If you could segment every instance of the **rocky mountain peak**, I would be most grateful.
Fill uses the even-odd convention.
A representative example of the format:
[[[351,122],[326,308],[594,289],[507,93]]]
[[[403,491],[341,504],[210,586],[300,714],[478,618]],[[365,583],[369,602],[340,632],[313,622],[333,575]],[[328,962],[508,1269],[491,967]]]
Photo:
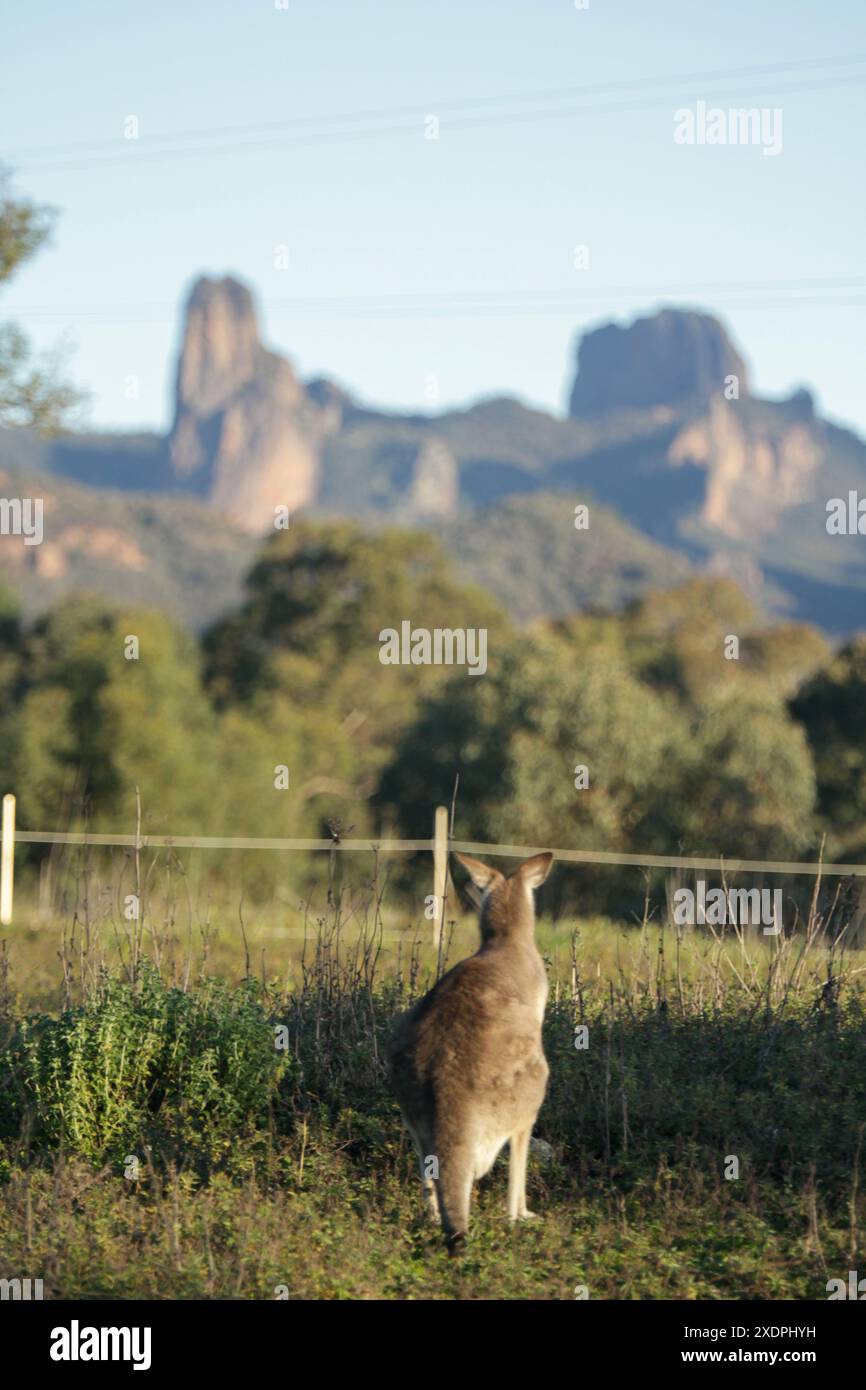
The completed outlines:
[[[293,510],[310,502],[316,495],[320,463],[319,448],[327,424],[319,407],[306,393],[288,360],[262,346],[254,300],[248,288],[233,278],[212,279],[197,280],[187,302],[177,374],[175,416],[168,449],[175,474],[247,530],[260,531],[273,524],[275,506],[284,505]]]
[[[624,327],[612,322],[583,335],[577,350],[577,372],[570,399],[570,413],[573,418],[596,417],[623,410],[643,411],[664,408],[676,411],[698,404],[704,404],[724,391],[725,377],[737,376],[741,398],[748,390],[746,365],[717,318],[697,311],[666,308],[650,316],[639,318]]]
[[[232,277],[217,279],[203,277],[196,281],[187,302],[177,380],[177,404],[206,416],[222,404],[253,377],[260,362],[262,349],[253,297],[249,289]]]

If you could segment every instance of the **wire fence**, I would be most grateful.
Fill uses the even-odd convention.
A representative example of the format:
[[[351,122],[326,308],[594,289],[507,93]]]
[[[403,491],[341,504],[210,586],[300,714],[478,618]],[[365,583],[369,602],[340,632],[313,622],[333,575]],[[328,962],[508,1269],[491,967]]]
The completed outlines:
[[[15,843],[106,846],[139,849],[162,847],[177,848],[282,851],[320,851],[394,853],[434,852],[442,843],[436,839],[386,839],[349,837],[309,838],[277,837],[224,837],[120,834],[89,832],[60,832],[15,830]],[[520,858],[551,851],[558,862],[675,869],[693,869],[755,872],[784,875],[817,875],[839,877],[866,877],[866,864],[748,859],[730,857],[638,854],[552,847],[548,845],[521,845],[447,839],[447,850],[492,857]]]
[[[866,878],[866,865],[853,863],[826,864],[823,860],[787,861],[712,856],[660,855],[462,840],[452,838],[453,816],[445,805],[435,808],[433,837],[408,839],[343,836],[335,829],[328,838],[281,837],[157,835],[142,833],[139,822],[135,833],[122,834],[85,830],[73,831],[40,831],[18,830],[15,819],[16,799],[10,792],[3,799],[0,838],[0,925],[9,926],[12,919],[15,844],[118,848],[135,851],[136,858],[149,849],[222,851],[325,852],[334,863],[333,855],[347,853],[432,855],[432,889],[425,912],[432,924],[433,946],[439,949],[445,928],[447,905],[450,895],[448,858],[451,851],[489,858],[523,859],[549,851],[559,863],[679,871],[710,871],[725,876],[741,872],[787,876],[800,875],[815,878],[815,896],[822,879]],[[283,928],[280,933],[291,935],[291,929]]]

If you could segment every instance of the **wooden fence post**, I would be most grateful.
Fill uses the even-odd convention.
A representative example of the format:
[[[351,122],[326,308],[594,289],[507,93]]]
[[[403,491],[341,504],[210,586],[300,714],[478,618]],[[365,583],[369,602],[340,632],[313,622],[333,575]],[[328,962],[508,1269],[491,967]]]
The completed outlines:
[[[15,828],[15,812],[16,802],[14,794],[7,794],[3,796],[2,809],[2,847],[0,847],[0,925],[7,926],[12,923]]]
[[[447,806],[438,806],[435,811],[434,832],[434,883],[433,887],[435,912],[434,918],[433,947],[438,950],[440,944],[442,927],[444,922],[447,893],[449,814]]]

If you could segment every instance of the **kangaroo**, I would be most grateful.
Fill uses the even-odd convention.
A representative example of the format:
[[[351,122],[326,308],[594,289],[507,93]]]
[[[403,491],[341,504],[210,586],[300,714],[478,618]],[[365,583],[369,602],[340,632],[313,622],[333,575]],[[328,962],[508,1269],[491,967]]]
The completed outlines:
[[[389,1048],[390,1077],[406,1125],[420,1157],[423,1189],[429,1215],[440,1218],[450,1253],[457,1253],[467,1241],[472,1184],[489,1171],[506,1141],[510,1141],[508,1212],[511,1221],[535,1215],[526,1209],[526,1166],[532,1128],[544,1098],[549,1071],[542,1047],[541,1031],[548,989],[545,968],[534,939],[535,917],[533,891],[546,880],[554,855],[546,851],[524,861],[510,877],[470,856],[455,854],[482,893],[480,912],[481,945],[476,954],[458,963],[397,1023]]]

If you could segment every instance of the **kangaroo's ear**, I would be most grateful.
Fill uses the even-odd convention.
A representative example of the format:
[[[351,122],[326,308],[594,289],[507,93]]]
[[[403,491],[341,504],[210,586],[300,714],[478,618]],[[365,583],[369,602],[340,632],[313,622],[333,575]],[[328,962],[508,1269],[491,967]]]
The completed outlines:
[[[454,851],[454,856],[457,860],[468,872],[472,881],[478,888],[485,890],[497,880],[502,880],[503,876],[498,869],[488,865],[477,859]]]
[[[546,880],[555,857],[552,852],[543,852],[524,861],[515,872],[515,877],[519,875],[530,889],[538,888]]]

